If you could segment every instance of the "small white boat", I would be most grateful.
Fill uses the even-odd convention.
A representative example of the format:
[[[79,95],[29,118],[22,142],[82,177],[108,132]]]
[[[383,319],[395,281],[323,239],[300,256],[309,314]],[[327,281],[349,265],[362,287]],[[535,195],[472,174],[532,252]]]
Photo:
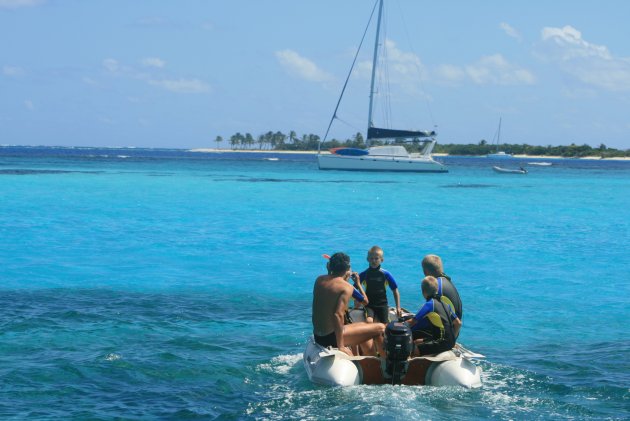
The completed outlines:
[[[537,166],[550,166],[553,164],[550,162],[529,162],[526,164],[530,165]]]
[[[492,167],[494,171],[499,173],[518,174],[526,174],[528,173],[526,169],[522,168],[522,167],[518,169],[511,169],[499,167],[498,166],[494,166]]]
[[[472,360],[484,356],[472,352],[457,344],[452,350],[429,356],[410,357],[413,346],[410,329],[403,323],[388,323],[385,339],[386,343],[387,359],[371,356],[350,356],[335,348],[325,348],[316,343],[311,336],[303,355],[304,366],[310,380],[315,383],[328,386],[341,386],[389,384],[447,386],[459,386],[469,388],[481,387],[481,368],[475,365]],[[390,311],[390,318],[394,314]]]

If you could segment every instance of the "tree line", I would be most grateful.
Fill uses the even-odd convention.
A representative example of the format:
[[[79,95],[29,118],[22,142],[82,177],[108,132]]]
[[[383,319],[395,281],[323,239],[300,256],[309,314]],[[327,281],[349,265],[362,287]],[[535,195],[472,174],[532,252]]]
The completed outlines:
[[[218,148],[222,148],[224,144],[232,150],[261,150],[284,151],[314,151],[318,149],[321,138],[314,134],[305,134],[298,136],[295,131],[291,131],[287,134],[270,131],[255,137],[249,133],[243,134],[239,132],[225,139],[221,136],[215,137],[215,143]],[[630,149],[622,150],[607,147],[602,142],[597,148],[586,144],[578,145],[572,143],[567,146],[539,146],[524,144],[501,144],[501,150],[507,153],[529,155],[573,157],[598,156],[603,158],[618,157],[630,157]],[[477,144],[436,144],[434,152],[452,155],[469,156],[485,155],[496,152],[496,145],[489,144],[486,140],[482,139]],[[365,140],[362,134],[359,132],[350,138],[342,140],[336,139],[328,140],[322,143],[321,149],[326,150],[338,147],[347,147],[362,148],[366,147]],[[409,152],[419,152],[422,148],[423,144],[420,139],[413,139],[410,143],[402,139],[395,139],[388,142],[372,141],[371,145],[397,144],[405,146]]]

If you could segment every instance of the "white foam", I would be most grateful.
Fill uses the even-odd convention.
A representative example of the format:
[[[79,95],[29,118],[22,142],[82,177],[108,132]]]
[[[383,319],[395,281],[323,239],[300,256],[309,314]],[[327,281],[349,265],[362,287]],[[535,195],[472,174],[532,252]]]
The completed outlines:
[[[288,374],[290,370],[298,364],[302,359],[302,353],[298,354],[294,354],[282,355],[273,357],[269,363],[263,363],[258,365],[256,369],[272,373],[281,374]]]
[[[107,361],[114,361],[122,359],[122,356],[119,354],[113,353],[109,353],[111,354],[108,354],[103,358]]]

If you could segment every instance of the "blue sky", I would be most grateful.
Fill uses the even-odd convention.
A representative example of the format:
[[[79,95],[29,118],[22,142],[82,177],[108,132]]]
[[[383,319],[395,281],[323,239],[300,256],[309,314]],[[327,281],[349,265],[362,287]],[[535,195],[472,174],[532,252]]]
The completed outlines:
[[[373,0],[210,0],[202,1],[0,0],[0,144],[39,145],[170,147],[181,148],[212,147],[217,134],[226,138],[237,132],[259,135],[268,131],[324,134],[373,5]],[[491,140],[502,117],[502,142],[543,145],[584,144],[630,149],[630,2],[623,0],[597,1],[497,1],[465,0],[451,1],[387,0],[386,44],[390,108],[375,112],[375,125],[409,129],[437,129],[440,143],[476,143],[481,139]],[[369,32],[339,112],[340,121],[333,125],[331,136],[344,139],[366,129],[373,32]],[[384,90],[379,87],[379,105]]]

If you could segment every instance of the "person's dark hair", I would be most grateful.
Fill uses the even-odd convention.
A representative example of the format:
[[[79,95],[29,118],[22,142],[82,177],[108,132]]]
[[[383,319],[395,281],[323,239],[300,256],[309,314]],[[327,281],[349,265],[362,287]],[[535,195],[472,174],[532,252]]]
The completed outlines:
[[[351,268],[350,261],[350,257],[346,254],[342,252],[339,252],[334,254],[330,257],[328,267],[331,274],[335,276],[339,276],[344,274]]]

